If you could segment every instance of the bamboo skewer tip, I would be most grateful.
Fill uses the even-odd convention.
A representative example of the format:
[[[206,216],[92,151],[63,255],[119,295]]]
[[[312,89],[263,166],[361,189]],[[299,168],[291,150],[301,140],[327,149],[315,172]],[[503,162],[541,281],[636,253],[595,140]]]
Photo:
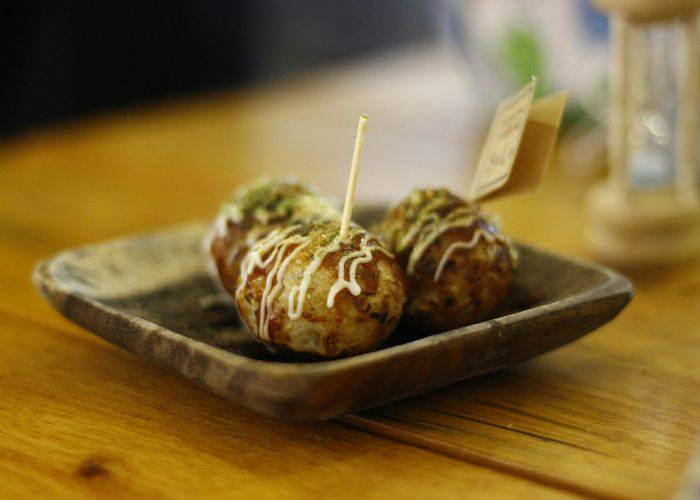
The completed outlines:
[[[359,165],[365,138],[366,125],[368,118],[366,114],[361,114],[358,123],[353,155],[344,204],[341,222],[340,233],[340,240],[344,239],[348,236],[355,196],[357,181],[359,174]]]

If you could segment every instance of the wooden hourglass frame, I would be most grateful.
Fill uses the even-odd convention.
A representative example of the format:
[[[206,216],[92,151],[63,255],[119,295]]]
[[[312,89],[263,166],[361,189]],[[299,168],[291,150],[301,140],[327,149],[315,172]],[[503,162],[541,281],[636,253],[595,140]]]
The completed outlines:
[[[700,212],[697,189],[697,159],[698,67],[699,61],[697,12],[700,7],[700,0],[595,0],[598,6],[610,14],[609,120],[608,147],[609,176],[605,183],[594,187],[586,200],[588,221],[587,237],[593,249],[602,259],[617,265],[630,266],[677,261],[696,255],[700,246]],[[636,189],[630,183],[629,145],[628,138],[633,110],[631,60],[649,56],[644,53],[634,53],[631,41],[631,30],[636,27],[645,27],[652,23],[669,23],[680,22],[677,85],[677,98],[675,132],[675,164],[672,181],[662,189]]]

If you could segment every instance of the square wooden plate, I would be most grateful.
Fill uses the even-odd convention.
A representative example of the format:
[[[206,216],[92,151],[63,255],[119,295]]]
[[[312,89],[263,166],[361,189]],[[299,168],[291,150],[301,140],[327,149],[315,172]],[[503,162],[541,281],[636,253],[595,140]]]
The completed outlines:
[[[222,396],[258,412],[284,419],[320,420],[413,395],[522,361],[569,343],[614,318],[632,298],[631,285],[625,278],[601,266],[574,261],[520,245],[521,261],[506,302],[485,321],[458,329],[413,340],[396,333],[394,342],[374,352],[345,359],[302,363],[276,358],[248,336],[238,322],[233,303],[223,298],[208,275],[200,244],[207,226],[201,223],[170,230],[87,246],[63,252],[38,265],[33,276],[38,289],[65,317],[141,357],[160,363]]]

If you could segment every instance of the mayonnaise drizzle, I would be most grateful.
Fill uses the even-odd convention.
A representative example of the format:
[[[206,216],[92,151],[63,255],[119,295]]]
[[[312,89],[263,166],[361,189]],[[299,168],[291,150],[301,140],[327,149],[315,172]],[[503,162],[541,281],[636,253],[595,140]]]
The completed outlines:
[[[406,269],[408,276],[413,273],[415,266],[422,257],[428,247],[441,235],[447,231],[456,228],[468,228],[472,226],[477,216],[472,207],[460,207],[452,212],[446,218],[441,219],[434,213],[418,219],[414,225],[408,230],[406,235],[399,242],[397,249],[400,251],[404,249],[416,238],[415,242],[410,253]]]
[[[300,239],[290,239],[282,244],[279,248],[278,254],[274,265],[267,275],[265,288],[260,302],[259,323],[258,330],[261,338],[265,339],[269,338],[268,330],[270,317],[269,312],[272,307],[274,300],[282,289],[284,273],[289,263],[309,242],[299,243]],[[295,244],[297,245],[289,255],[283,258],[288,246]],[[273,288],[270,286],[274,280],[275,284]]]
[[[310,214],[321,219],[334,220],[340,218],[337,210],[331,201],[321,197],[314,191],[295,193],[290,195],[293,202],[291,214],[284,210],[281,203],[275,208],[271,209],[265,206],[256,207],[250,215],[254,224],[252,228],[248,230],[244,241],[233,241],[224,258],[225,266],[231,266],[237,257],[249,248],[265,234],[270,231],[270,221],[282,217],[287,217],[291,220],[297,220],[303,216]],[[204,240],[205,249],[208,253],[214,238],[224,238],[228,235],[229,224],[238,225],[244,221],[245,215],[241,207],[241,202],[246,192],[255,188],[247,187],[238,194],[232,201],[225,205],[223,211],[216,219],[212,229]],[[213,271],[215,268],[214,264],[210,261]],[[285,186],[281,185],[280,189]]]
[[[397,243],[397,251],[401,252],[413,243],[406,267],[406,273],[409,275],[413,274],[416,265],[420,260],[429,246],[440,236],[451,229],[460,228],[468,229],[474,226],[479,214],[473,206],[458,207],[442,219],[437,215],[436,211],[441,205],[437,202],[434,206],[430,206],[423,210],[423,215],[418,217],[416,221],[406,232]],[[483,238],[490,242],[497,240],[503,242],[508,242],[507,238],[497,233],[491,233],[481,228],[477,228],[469,241],[458,241],[451,244],[443,254],[434,274],[434,281],[438,281],[444,270],[445,266],[453,252],[460,248],[468,249],[472,248]]]
[[[373,258],[372,250],[377,250],[391,256],[389,252],[381,247],[375,237],[365,234],[360,243],[360,250],[343,256],[338,262],[338,277],[329,290],[326,303],[327,308],[333,308],[335,297],[342,290],[347,288],[353,296],[358,296],[362,291],[356,279],[356,272],[358,265],[370,262]],[[305,296],[311,283],[313,274],[319,269],[326,256],[340,250],[340,241],[337,236],[333,241],[317,254],[305,270],[300,285],[292,288],[289,294],[288,315],[290,319],[298,319],[301,315]],[[350,258],[350,281],[345,280],[345,271],[346,263]]]
[[[288,317],[291,319],[298,319],[301,315],[306,294],[311,283],[311,279],[313,275],[320,267],[323,261],[328,254],[339,249],[336,241],[325,248],[316,255],[308,266],[305,268],[300,285],[292,287],[289,294],[288,301]]]
[[[240,293],[247,282],[248,277],[256,268],[265,269],[276,257],[276,253],[275,249],[293,232],[301,226],[293,225],[286,228],[277,228],[273,230],[253,245],[242,261],[240,270],[241,282],[237,290],[236,294]],[[271,253],[264,261],[262,257],[269,252]]]
[[[453,242],[445,251],[436,269],[434,276],[434,281],[437,282],[442,274],[445,266],[453,252],[459,248],[470,249],[476,246],[481,238],[483,238],[489,242],[493,242],[497,240],[503,242],[507,242],[507,238],[497,234],[493,234],[479,227],[474,233],[470,241],[461,241]]]
[[[376,245],[369,246],[370,241],[373,240],[371,236],[365,235],[362,240],[360,250],[354,252],[343,256],[340,260],[338,266],[338,277],[330,289],[327,298],[327,307],[332,308],[334,304],[335,296],[345,288],[354,296],[358,296],[361,292],[361,288],[357,282],[356,277],[357,266],[370,262],[373,258],[372,250],[378,250],[390,256],[392,255],[381,247]],[[349,268],[349,281],[345,279],[345,269],[347,260],[351,260]]]
[[[233,242],[225,257],[225,265],[230,266],[233,264],[237,256],[250,247],[270,230],[267,227],[259,226],[249,230],[246,234],[245,240],[242,242]]]
[[[297,255],[311,243],[308,235],[294,234],[301,226],[294,225],[283,229],[275,229],[257,242],[253,244],[241,263],[241,282],[236,292],[236,299],[242,293],[250,275],[256,269],[263,269],[267,271],[264,289],[259,305],[259,311],[257,325],[257,336],[265,340],[269,339],[269,328],[270,312],[275,301],[286,287],[285,274],[288,266]],[[360,249],[340,257],[338,265],[338,277],[329,290],[326,303],[328,308],[332,308],[337,294],[346,288],[354,297],[362,292],[356,276],[358,266],[370,262],[373,258],[373,251],[379,251],[391,256],[391,254],[381,247],[375,237],[365,234],[360,243]],[[330,254],[341,250],[341,241],[337,237],[318,251],[304,270],[301,281],[298,285],[291,286],[289,291],[287,312],[289,319],[296,319],[301,316],[305,298],[312,281],[314,273],[320,268],[325,258]],[[348,261],[350,261],[348,273],[349,280],[345,278]],[[291,247],[291,252],[284,256]]]

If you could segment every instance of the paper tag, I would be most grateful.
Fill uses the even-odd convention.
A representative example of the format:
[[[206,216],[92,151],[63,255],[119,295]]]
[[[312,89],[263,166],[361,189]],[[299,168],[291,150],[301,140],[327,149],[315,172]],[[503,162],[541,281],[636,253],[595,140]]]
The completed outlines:
[[[480,153],[469,196],[470,200],[481,200],[493,197],[536,189],[539,185],[555,143],[567,97],[567,93],[557,93],[533,102],[536,81],[534,80],[500,104],[493,119],[487,139]]]

